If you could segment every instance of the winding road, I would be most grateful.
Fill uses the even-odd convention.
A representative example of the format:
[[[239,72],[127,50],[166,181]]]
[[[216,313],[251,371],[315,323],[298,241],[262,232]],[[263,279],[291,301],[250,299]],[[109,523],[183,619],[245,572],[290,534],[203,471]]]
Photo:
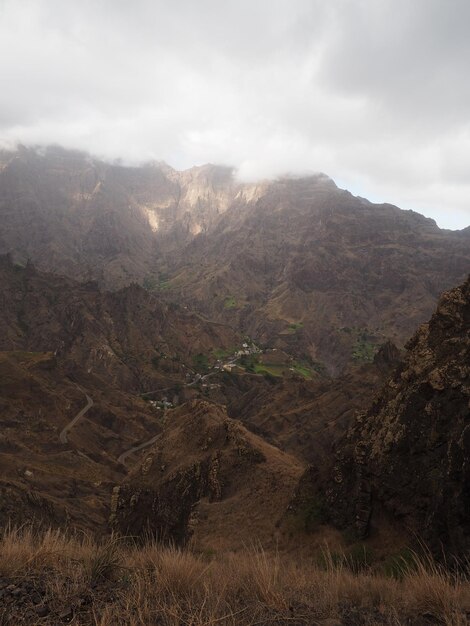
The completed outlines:
[[[79,388],[86,397],[87,403],[76,415],[64,428],[60,433],[59,437],[60,443],[65,444],[68,442],[68,433],[77,423],[88,411],[92,407],[94,403],[91,397]]]
[[[184,387],[190,387],[209,378],[209,377],[222,372],[225,365],[234,365],[239,357],[235,355],[231,355],[225,362],[220,365],[218,369],[214,369],[210,372],[204,375],[198,375],[194,371],[195,379],[182,385]],[[139,445],[133,447],[125,451],[118,457],[117,462],[123,464],[127,457],[134,453],[152,445],[158,438],[160,434],[157,434],[147,441]],[[144,397],[169,390],[175,387],[168,387],[161,389],[152,391],[141,394],[141,397]]]
[[[94,404],[93,399],[77,385],[77,387],[86,397],[87,403],[63,429],[59,435],[59,439],[60,443],[64,444],[68,443],[68,435],[71,430],[85,415]],[[222,371],[224,366],[228,364],[233,365],[237,360],[237,356],[233,355],[217,369],[201,376],[196,375],[192,381],[183,385],[185,387],[190,387]],[[123,464],[127,457],[134,453],[139,451],[153,444],[159,436],[159,433],[145,442],[131,448],[122,453],[118,458],[116,462]],[[159,392],[170,390],[175,387],[169,387],[162,389],[148,392],[140,395],[143,397]]]
[[[128,450],[123,453],[118,457],[117,462],[123,464],[124,462],[127,457],[135,452],[139,451],[142,449],[151,445],[157,440],[160,435],[160,433],[153,437],[149,440],[143,443]]]

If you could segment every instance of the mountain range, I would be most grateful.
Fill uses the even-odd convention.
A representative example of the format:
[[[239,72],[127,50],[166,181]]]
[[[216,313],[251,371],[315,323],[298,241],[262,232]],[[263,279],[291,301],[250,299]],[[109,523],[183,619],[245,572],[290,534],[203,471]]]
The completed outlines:
[[[240,183],[230,168],[208,165],[178,172],[161,162],[135,168],[103,163],[84,154],[53,148],[43,150],[23,149],[13,153],[0,153],[0,211],[2,219],[0,253],[10,253],[15,261],[25,264],[29,258],[38,268],[82,280],[96,280],[102,287],[113,290],[136,282],[166,298],[233,327],[259,341],[288,351],[337,375],[353,360],[371,360],[377,346],[389,339],[401,348],[417,326],[429,317],[440,292],[465,280],[470,258],[470,229],[451,231],[439,229],[432,219],[389,205],[377,205],[337,188],[333,181],[323,174],[298,179],[288,178],[254,184]]]

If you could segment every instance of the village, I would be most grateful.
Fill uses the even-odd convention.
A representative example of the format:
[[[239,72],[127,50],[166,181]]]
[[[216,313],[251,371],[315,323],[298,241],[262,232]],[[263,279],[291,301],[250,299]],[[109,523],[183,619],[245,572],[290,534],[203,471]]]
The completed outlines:
[[[207,365],[208,371],[202,372],[191,369],[186,365],[182,364],[187,370],[184,384],[147,393],[141,396],[148,396],[166,392],[159,400],[153,399],[149,400],[150,405],[155,409],[161,411],[173,408],[186,400],[184,391],[192,388],[197,389],[205,393],[219,389],[222,383],[208,380],[218,374],[229,373],[263,375],[270,378],[276,378],[288,375],[293,376],[297,375],[309,379],[313,376],[313,370],[304,364],[298,363],[289,355],[282,350],[275,348],[260,348],[253,340],[246,340],[239,349],[226,356],[217,358],[211,366]]]

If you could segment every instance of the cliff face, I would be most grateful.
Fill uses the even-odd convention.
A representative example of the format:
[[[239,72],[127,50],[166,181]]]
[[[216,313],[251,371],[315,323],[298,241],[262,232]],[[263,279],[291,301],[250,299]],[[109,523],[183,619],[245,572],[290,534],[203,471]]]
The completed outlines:
[[[22,148],[16,152],[0,152],[0,214],[2,225],[0,236],[0,254],[10,252],[21,263],[31,258],[41,269],[67,275],[82,280],[95,279],[107,287],[115,289],[143,279],[152,269],[157,258],[176,251],[195,236],[210,229],[217,218],[229,207],[240,192],[239,200],[243,205],[247,193],[254,194],[250,186],[241,192],[242,186],[235,182],[231,168],[205,166],[179,172],[160,162],[136,167],[130,167],[102,162],[83,153],[50,147],[40,150]]]
[[[360,536],[373,531],[381,514],[385,514],[405,529],[421,538],[437,553],[441,545],[448,551],[462,557],[470,548],[470,278],[462,286],[448,291],[441,297],[436,311],[429,323],[422,325],[408,344],[405,358],[369,410],[358,417],[346,440],[340,446],[333,479],[325,489],[330,518],[338,525],[353,527]]]

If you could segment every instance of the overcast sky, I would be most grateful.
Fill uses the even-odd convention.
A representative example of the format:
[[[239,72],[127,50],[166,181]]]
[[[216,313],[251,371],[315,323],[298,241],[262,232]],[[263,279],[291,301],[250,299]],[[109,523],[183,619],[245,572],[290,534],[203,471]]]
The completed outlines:
[[[53,143],[85,149],[105,158],[122,158],[131,164],[150,159],[164,160],[178,169],[208,162],[234,165],[243,179],[322,171],[334,178],[337,184],[374,201],[386,201],[433,216],[441,227],[458,228],[470,225],[470,0],[0,0],[0,142]]]

